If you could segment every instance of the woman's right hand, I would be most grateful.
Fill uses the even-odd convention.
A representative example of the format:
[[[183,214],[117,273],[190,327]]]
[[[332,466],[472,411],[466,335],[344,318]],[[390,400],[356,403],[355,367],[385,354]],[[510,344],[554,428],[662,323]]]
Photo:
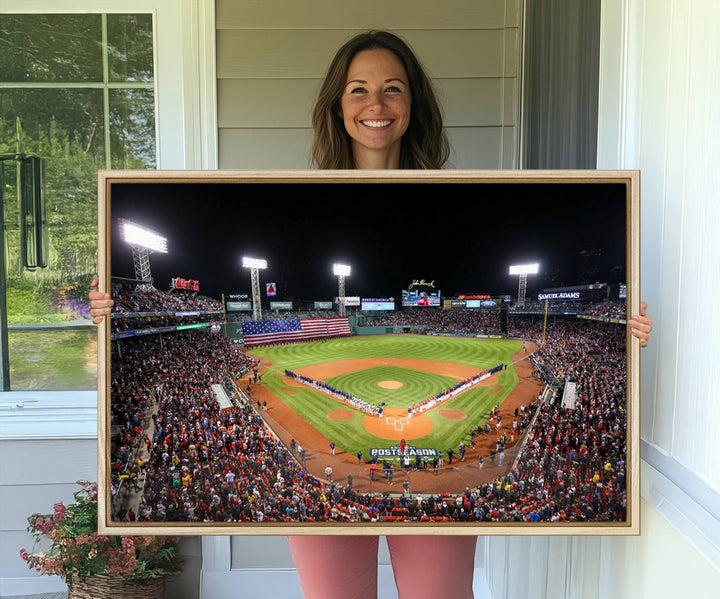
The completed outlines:
[[[90,308],[90,314],[94,323],[99,324],[102,322],[106,315],[110,315],[113,302],[109,294],[104,292],[100,292],[97,288],[99,281],[98,276],[94,275],[91,285],[92,288],[89,294]]]

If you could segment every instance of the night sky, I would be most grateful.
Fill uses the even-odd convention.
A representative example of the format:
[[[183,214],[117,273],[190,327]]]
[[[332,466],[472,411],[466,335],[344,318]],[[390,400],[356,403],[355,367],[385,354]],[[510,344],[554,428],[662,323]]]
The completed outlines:
[[[122,217],[168,238],[168,254],[151,253],[150,264],[156,288],[167,291],[172,276],[199,280],[201,294],[221,299],[221,294],[251,294],[250,271],[241,267],[241,257],[266,258],[269,268],[259,272],[262,292],[266,283],[277,283],[279,300],[330,301],[337,293],[337,280],[331,268],[336,261],[352,266],[351,276],[346,279],[346,295],[375,298],[397,297],[414,279],[432,280],[445,297],[467,294],[517,295],[518,277],[507,274],[510,264],[540,263],[540,274],[528,276],[528,298],[547,288],[598,282],[625,282],[625,185],[609,183],[356,183],[312,183],[113,183],[110,196],[112,277],[135,278],[131,248],[120,239],[118,221]],[[580,253],[589,251],[597,257],[587,260]]]

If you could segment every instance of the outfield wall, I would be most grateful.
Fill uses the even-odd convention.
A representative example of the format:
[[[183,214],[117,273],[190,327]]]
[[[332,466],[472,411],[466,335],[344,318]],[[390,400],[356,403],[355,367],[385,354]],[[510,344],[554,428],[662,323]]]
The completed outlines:
[[[353,329],[353,333],[357,335],[380,335],[391,334],[395,333],[396,327],[392,326],[354,326]]]

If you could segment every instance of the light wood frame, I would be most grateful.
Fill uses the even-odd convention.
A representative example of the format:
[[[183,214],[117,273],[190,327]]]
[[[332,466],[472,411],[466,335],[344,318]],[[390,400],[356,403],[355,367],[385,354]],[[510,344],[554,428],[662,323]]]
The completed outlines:
[[[285,523],[121,522],[111,520],[110,454],[110,318],[99,326],[98,373],[98,439],[99,531],[106,534],[219,535],[355,534],[372,535],[401,534],[490,535],[638,535],[640,531],[639,478],[640,471],[639,416],[639,341],[626,332],[626,404],[627,414],[626,447],[626,520],[619,522],[549,522],[397,523]],[[591,184],[595,185],[622,184],[625,191],[627,313],[635,314],[640,304],[639,233],[640,172],[631,170],[612,171],[204,171],[100,171],[98,179],[99,215],[99,289],[110,289],[112,200],[114,185],[130,183],[154,184],[181,183],[201,183],[210,185],[224,183],[279,183],[297,185],[328,183],[359,185],[369,183],[444,185],[446,193],[455,183],[472,184],[500,183],[514,185]],[[432,190],[436,197],[444,197],[435,186]],[[436,209],[443,210],[442,202]]]

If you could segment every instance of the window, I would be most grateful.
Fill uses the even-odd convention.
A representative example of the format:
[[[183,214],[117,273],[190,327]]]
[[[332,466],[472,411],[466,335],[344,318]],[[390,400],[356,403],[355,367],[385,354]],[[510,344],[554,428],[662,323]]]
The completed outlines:
[[[86,300],[92,276],[97,272],[97,169],[155,168],[157,152],[155,116],[154,34],[152,14],[5,14],[0,16],[0,172],[4,258],[0,251],[1,276],[6,283],[2,327],[3,390],[49,389],[93,389],[97,388],[96,354],[97,333],[88,316]],[[43,195],[30,224],[42,233],[37,239],[47,241],[45,254],[34,248],[40,259],[28,261],[24,250],[28,226],[23,204],[28,202],[27,186],[20,179],[22,157],[42,158]]]

